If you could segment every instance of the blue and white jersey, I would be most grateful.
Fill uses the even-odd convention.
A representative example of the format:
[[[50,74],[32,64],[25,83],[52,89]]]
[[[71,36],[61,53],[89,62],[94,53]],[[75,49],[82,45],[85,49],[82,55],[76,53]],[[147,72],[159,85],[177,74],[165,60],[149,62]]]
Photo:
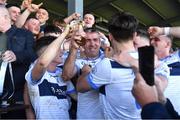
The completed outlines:
[[[99,102],[99,92],[94,90],[89,91],[84,93],[78,93],[77,108],[77,119],[103,119],[104,117],[103,118],[102,108]],[[80,74],[81,69],[84,65],[85,64],[91,65],[92,68],[99,62],[104,58],[104,56],[103,52],[100,52],[99,56],[97,58],[91,59],[86,58],[84,59],[77,59],[76,62],[75,62],[78,73]]]
[[[167,64],[170,70],[170,76],[169,80],[168,85],[165,91],[165,96],[170,99],[176,111],[180,114],[180,52],[179,50],[169,56],[163,59],[160,60],[164,61]]]
[[[34,81],[31,76],[33,65],[32,65],[28,72],[27,72],[25,77],[27,82],[30,98],[30,99],[36,115],[36,119],[69,119],[69,115],[68,111],[70,106],[69,107],[69,103],[67,99],[67,94],[69,94],[76,91],[75,90],[73,85],[69,80],[68,82],[64,82],[61,78],[62,69],[58,68],[57,68],[55,72],[51,73],[51,72],[46,71],[43,76],[39,81]]]
[[[169,68],[165,62],[159,61],[159,63],[158,67],[156,67],[154,72],[155,74],[155,75],[164,77],[164,80],[169,80],[170,75],[170,71]]]
[[[104,108],[103,109],[105,119],[121,119],[126,120],[137,119],[137,120],[141,119],[140,113],[141,109],[139,105],[136,101],[131,93],[132,88],[134,81],[135,76],[133,71],[130,67],[126,67],[109,58],[105,58],[100,62],[93,68],[91,73],[88,75],[87,79],[89,84],[92,88],[96,90],[99,89],[100,95],[100,101]],[[161,64],[155,69],[155,73],[156,75],[160,75],[166,78],[170,77],[169,76],[169,73],[167,65],[163,63],[159,63]],[[138,53],[136,52],[130,52],[129,54],[136,59],[138,59]]]
[[[88,82],[93,89],[99,89],[100,93],[100,100],[104,108],[103,109],[105,119],[122,119],[124,120],[129,119],[127,120],[135,119],[139,120],[141,118],[140,114],[141,110],[138,105],[136,101],[131,93],[132,88],[134,79],[135,77],[133,70],[131,68],[123,66],[115,61],[108,58],[105,58],[93,68],[92,72],[88,75],[88,79],[87,77]]]

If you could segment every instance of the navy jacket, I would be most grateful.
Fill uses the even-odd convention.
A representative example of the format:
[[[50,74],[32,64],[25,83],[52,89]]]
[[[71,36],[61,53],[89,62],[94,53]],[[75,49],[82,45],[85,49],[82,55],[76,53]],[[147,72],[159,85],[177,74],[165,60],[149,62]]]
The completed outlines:
[[[180,117],[176,111],[175,112],[174,108],[169,99],[167,99],[167,101],[165,105],[160,104],[162,103],[156,102],[145,105],[142,109],[141,115],[142,119],[179,119]]]
[[[15,62],[12,62],[12,68],[14,80],[15,86],[15,93],[13,97],[14,100],[17,101],[22,101],[23,99],[23,92],[25,80],[25,74],[27,71],[29,67],[30,63],[34,61],[36,57],[36,55],[33,49],[34,45],[34,39],[32,33],[26,30],[17,28],[13,26],[6,32],[7,38],[7,46],[8,50],[12,50],[15,54],[17,59]],[[8,92],[9,95],[7,97],[12,93],[12,84],[10,75],[9,71],[9,67],[6,72],[4,87],[4,90]]]

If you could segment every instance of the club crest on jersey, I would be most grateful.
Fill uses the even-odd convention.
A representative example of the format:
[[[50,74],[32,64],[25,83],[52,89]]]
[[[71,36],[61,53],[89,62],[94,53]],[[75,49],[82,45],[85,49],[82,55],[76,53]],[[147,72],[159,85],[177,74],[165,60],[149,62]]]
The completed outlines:
[[[96,66],[92,69],[92,73],[96,73],[97,71],[97,67]]]

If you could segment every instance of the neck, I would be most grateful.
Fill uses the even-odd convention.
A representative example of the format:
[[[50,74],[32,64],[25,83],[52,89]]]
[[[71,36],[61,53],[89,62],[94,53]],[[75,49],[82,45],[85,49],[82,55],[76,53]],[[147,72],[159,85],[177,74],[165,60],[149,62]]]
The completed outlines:
[[[156,53],[158,57],[158,59],[162,59],[170,55],[169,51],[164,51],[160,52],[156,52]]]
[[[135,51],[135,47],[134,46],[133,41],[127,41],[129,42],[121,43],[117,43],[117,41],[114,45],[114,52],[115,54],[119,54],[121,52],[128,52]]]
[[[46,22],[42,22],[44,23],[40,23],[40,26],[42,26],[46,24]]]
[[[12,20],[11,21],[11,25],[14,25],[15,22]]]

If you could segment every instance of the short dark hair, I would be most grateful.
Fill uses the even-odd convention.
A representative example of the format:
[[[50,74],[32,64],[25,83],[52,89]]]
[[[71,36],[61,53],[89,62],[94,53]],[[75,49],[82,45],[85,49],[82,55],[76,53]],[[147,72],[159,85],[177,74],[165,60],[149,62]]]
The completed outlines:
[[[88,28],[86,28],[85,27],[84,32],[88,33],[89,32],[95,32],[99,33],[99,32],[96,28],[92,27]]]
[[[56,26],[54,25],[47,25],[44,29],[44,34],[52,33],[56,33],[57,35],[57,33],[61,34],[62,32],[63,31]]]
[[[143,28],[138,28],[137,31],[137,36],[139,36],[145,38],[150,39],[150,36],[148,32],[147,33],[147,29]]]
[[[20,9],[21,9],[19,5],[11,3],[8,3],[6,6],[7,9],[11,7],[16,7]]]
[[[42,6],[38,9],[43,9],[47,11],[49,13],[47,8],[43,6]]]
[[[53,42],[57,37],[51,36],[46,36],[39,38],[36,42],[34,48],[35,52],[38,53],[43,47],[47,46]]]
[[[108,25],[108,29],[109,31],[115,39],[115,40],[119,42],[124,42],[121,40],[128,40],[128,39],[133,37],[134,31],[135,33],[138,26],[138,20],[132,15],[128,13],[124,12],[119,12],[121,13],[118,13],[112,16],[112,17],[109,21]]]

